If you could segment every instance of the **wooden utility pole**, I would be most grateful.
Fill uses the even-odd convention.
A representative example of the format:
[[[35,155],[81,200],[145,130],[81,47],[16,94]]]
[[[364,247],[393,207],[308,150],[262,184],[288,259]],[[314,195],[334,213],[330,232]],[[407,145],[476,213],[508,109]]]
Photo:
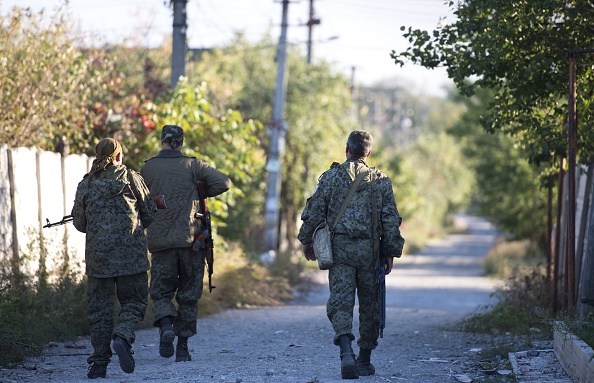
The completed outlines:
[[[566,279],[567,283],[565,289],[567,299],[566,310],[572,309],[575,305],[575,218],[576,208],[575,203],[576,165],[577,143],[576,145],[577,127],[576,102],[576,92],[577,66],[574,52],[570,52],[569,57],[569,99],[568,104],[569,108],[568,133],[568,209],[566,267]]]
[[[312,48],[313,42],[312,38],[313,34],[313,25],[319,25],[321,21],[319,18],[314,18],[315,13],[313,4],[315,0],[309,0],[310,5],[309,10],[309,19],[307,23],[308,29],[307,52],[307,63],[310,64],[312,57]]]
[[[276,58],[277,62],[277,70],[272,115],[272,119],[269,125],[268,132],[270,139],[270,146],[265,170],[268,172],[267,191],[265,205],[264,250],[262,255],[262,259],[267,259],[274,258],[278,250],[279,242],[279,209],[280,203],[282,166],[281,157],[284,151],[286,130],[287,129],[284,117],[287,78],[285,74],[286,70],[286,47],[288,20],[288,10],[289,0],[282,0],[282,18],[281,31]]]
[[[185,61],[187,50],[187,43],[186,39],[187,27],[187,9],[186,11],[187,0],[171,0],[171,4],[173,4],[173,23],[172,46],[171,73],[171,89],[175,88],[181,76],[185,76]]]

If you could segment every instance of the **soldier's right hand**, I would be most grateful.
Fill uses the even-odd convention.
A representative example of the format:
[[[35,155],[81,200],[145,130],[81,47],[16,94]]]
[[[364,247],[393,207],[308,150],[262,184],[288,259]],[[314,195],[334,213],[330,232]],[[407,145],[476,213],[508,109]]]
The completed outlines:
[[[306,259],[310,261],[314,261],[317,260],[317,259],[314,253],[313,246],[311,245],[302,245],[302,250]]]

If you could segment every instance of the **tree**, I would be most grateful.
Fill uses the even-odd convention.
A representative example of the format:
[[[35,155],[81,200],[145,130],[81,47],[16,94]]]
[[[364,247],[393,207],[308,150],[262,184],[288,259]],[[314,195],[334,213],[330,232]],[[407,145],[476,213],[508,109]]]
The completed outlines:
[[[448,3],[457,17],[456,22],[439,27],[432,32],[409,28],[404,35],[412,45],[406,51],[399,53],[393,51],[391,55],[397,65],[403,65],[407,60],[430,68],[446,66],[449,76],[464,95],[472,95],[479,87],[495,89],[496,93],[492,104],[481,124],[489,131],[500,130],[511,134],[523,148],[531,163],[557,166],[558,159],[567,156],[567,143],[564,131],[565,117],[568,113],[567,103],[568,87],[568,52],[573,49],[591,48],[594,44],[591,26],[594,9],[589,2],[560,0],[529,0],[517,1],[495,0],[467,0]],[[592,65],[587,65],[591,60],[592,55],[580,57],[578,110],[580,114],[579,151],[582,160],[586,161],[594,153],[593,105],[590,101],[594,90]]]
[[[280,206],[281,230],[290,248],[295,242],[299,213],[305,204],[305,200],[313,190],[318,175],[329,167],[332,162],[344,160],[344,150],[347,133],[355,127],[350,118],[350,94],[347,80],[341,75],[336,74],[328,63],[307,65],[305,57],[294,47],[288,50],[288,80],[286,104],[286,118],[287,123],[286,148],[283,156],[282,187]],[[229,46],[203,53],[199,59],[189,65],[187,72],[190,83],[207,82],[214,108],[222,110],[229,107],[236,109],[246,118],[264,122],[254,133],[259,139],[263,149],[268,150],[267,122],[271,120],[271,110],[274,92],[276,67],[274,56],[277,47],[269,36],[255,44],[249,43],[241,34]],[[258,192],[233,214],[243,222],[251,222],[246,226],[247,236],[253,241],[251,248],[257,251],[261,232],[265,190],[265,172],[256,177],[253,188]]]
[[[84,131],[78,128],[92,89],[99,81],[99,77],[89,77],[90,62],[74,46],[74,42],[68,35],[69,28],[64,16],[58,12],[55,22],[48,24],[44,23],[43,12],[36,14],[16,7],[7,15],[0,14],[0,45],[2,49],[2,58],[0,64],[0,141],[14,147],[19,146],[35,146],[52,151],[61,140],[79,142],[83,140]]]
[[[483,130],[479,123],[482,115],[486,114],[494,96],[494,91],[483,89],[477,89],[475,95],[470,98],[458,95],[454,99],[466,106],[466,110],[457,123],[450,127],[447,132],[462,146],[466,164],[476,173],[476,182],[473,200],[476,207],[495,224],[515,240],[528,239],[542,250],[546,249],[547,190],[539,176],[543,169],[528,163],[524,150],[514,143],[514,138],[499,131],[488,133]]]
[[[264,169],[265,157],[256,133],[261,126],[257,121],[251,120],[244,121],[240,113],[228,108],[223,115],[216,115],[208,99],[206,84],[195,86],[188,84],[186,79],[182,79],[168,101],[155,106],[154,114],[150,117],[159,126],[170,124],[181,126],[184,130],[184,140],[183,153],[200,159],[229,175],[234,185],[228,192],[208,203],[218,227],[222,227],[231,210],[237,209],[240,200],[251,193],[257,193],[257,190],[252,190],[254,181]],[[160,146],[160,129],[147,137],[140,151],[146,154],[155,154]],[[233,227],[243,227],[241,224]]]

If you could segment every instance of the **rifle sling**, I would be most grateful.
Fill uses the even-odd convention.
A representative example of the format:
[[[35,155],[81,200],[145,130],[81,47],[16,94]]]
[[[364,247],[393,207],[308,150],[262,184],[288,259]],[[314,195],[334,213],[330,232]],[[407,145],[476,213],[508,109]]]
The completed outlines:
[[[376,174],[370,170],[371,174],[372,202],[373,226],[372,230],[373,242],[373,252],[379,267],[383,266],[382,265],[380,260],[381,256],[379,249],[380,247],[379,228],[377,207],[377,203],[376,194],[377,190],[376,187],[375,178]]]

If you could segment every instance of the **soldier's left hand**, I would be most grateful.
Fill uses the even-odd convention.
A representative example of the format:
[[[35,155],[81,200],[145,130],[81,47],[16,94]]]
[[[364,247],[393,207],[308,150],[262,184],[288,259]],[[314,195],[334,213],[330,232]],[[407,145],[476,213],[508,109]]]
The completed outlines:
[[[386,257],[385,260],[385,274],[388,275],[392,271],[393,265],[393,257]]]

